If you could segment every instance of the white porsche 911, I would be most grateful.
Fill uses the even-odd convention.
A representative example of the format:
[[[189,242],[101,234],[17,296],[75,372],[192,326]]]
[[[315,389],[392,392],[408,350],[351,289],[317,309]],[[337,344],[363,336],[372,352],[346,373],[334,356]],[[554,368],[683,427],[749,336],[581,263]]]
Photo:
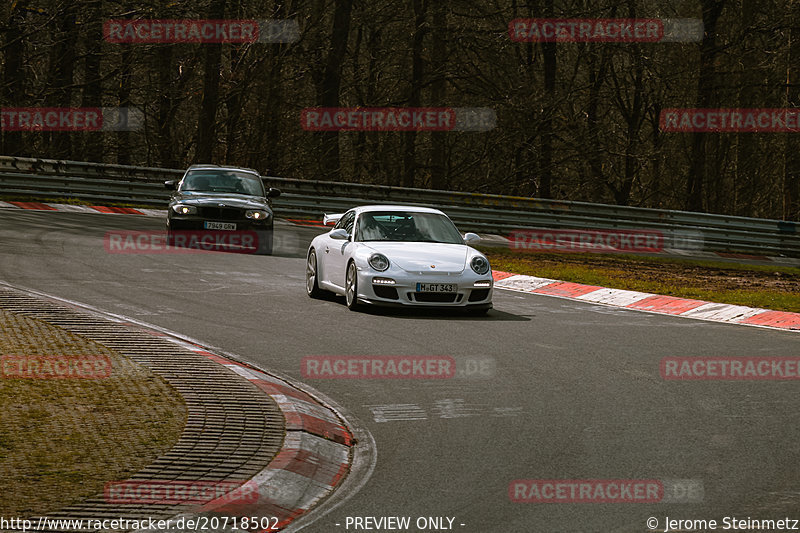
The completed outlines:
[[[489,262],[485,256],[468,245],[479,241],[480,237],[473,233],[460,234],[453,222],[441,211],[423,207],[377,205],[357,207],[343,214],[325,215],[324,224],[336,223],[332,230],[313,239],[308,250],[306,274],[308,295],[315,298],[328,291],[345,296],[347,306],[352,310],[364,305],[461,308],[476,314],[485,314],[492,306],[493,279]]]

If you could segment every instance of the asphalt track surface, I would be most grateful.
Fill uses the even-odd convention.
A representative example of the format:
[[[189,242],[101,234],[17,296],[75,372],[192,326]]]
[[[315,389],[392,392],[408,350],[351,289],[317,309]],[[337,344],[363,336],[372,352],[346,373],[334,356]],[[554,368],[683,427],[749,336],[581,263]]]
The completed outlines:
[[[730,516],[765,519],[800,518],[800,430],[797,423],[798,382],[664,382],[659,373],[659,361],[666,356],[798,356],[800,337],[795,333],[669,317],[542,296],[496,291],[494,308],[486,318],[436,313],[351,313],[340,300],[318,301],[307,298],[304,291],[305,246],[321,230],[283,225],[276,229],[276,255],[269,257],[221,253],[182,255],[111,255],[104,249],[104,235],[111,230],[162,230],[163,220],[138,216],[0,210],[0,280],[80,302],[172,330],[225,349],[256,365],[306,382],[341,405],[374,437],[378,460],[360,490],[340,495],[339,505],[325,515],[326,505],[312,515],[303,532],[345,531],[346,517],[410,516],[416,517],[454,517],[454,531],[485,532],[647,532],[646,519],[656,517],[663,531],[664,518],[720,519]],[[690,479],[703,483],[702,503],[552,504],[511,503],[508,490],[511,480],[526,479]],[[301,358],[311,355],[445,355],[494,359],[498,369],[493,377],[446,380],[302,380]]]

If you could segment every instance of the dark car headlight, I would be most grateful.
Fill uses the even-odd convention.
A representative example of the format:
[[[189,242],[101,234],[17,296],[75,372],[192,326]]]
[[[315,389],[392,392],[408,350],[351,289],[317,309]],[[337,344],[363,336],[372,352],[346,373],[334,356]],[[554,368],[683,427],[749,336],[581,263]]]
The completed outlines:
[[[172,206],[172,210],[176,213],[180,215],[188,215],[197,214],[197,208],[193,206],[181,204],[177,204]]]
[[[384,255],[379,253],[375,253],[369,258],[368,262],[371,267],[377,271],[383,272],[389,268],[390,264],[389,259]]]
[[[245,213],[245,217],[249,219],[258,220],[265,220],[269,218],[269,212],[262,210],[247,210]]]
[[[490,269],[490,265],[488,260],[482,256],[474,256],[469,264],[474,272],[480,275],[484,275],[488,273]]]

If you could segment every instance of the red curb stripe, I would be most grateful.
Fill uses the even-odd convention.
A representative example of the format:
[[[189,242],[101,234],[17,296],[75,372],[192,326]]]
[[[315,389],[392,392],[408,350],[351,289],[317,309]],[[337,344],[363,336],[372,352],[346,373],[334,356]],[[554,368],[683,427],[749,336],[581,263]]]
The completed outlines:
[[[336,486],[339,475],[343,466],[347,467],[342,463],[332,463],[325,457],[308,450],[288,448],[281,451],[270,463],[268,468],[283,471],[288,471],[332,487]]]
[[[349,470],[349,463],[341,463],[338,471],[335,475],[332,481],[332,487],[337,486],[341,480],[345,477]]]
[[[287,221],[299,226],[316,227],[326,227],[321,220],[299,219],[284,219]]]
[[[143,213],[133,208],[121,207],[97,206],[88,206],[91,208],[102,213],[111,214],[130,214],[143,215]]]
[[[800,313],[796,313],[775,311],[768,311],[748,318],[738,323],[747,324],[769,326],[785,329],[800,329]]]
[[[511,277],[516,275],[517,274],[507,272],[499,271],[492,271],[492,274],[494,281],[497,281]]]
[[[196,353],[203,355],[209,359],[213,361],[225,365],[236,364],[231,361],[215,354],[205,351],[199,350],[201,351],[195,350]],[[240,366],[242,365],[237,365]]]
[[[575,298],[602,289],[602,287],[586,285],[568,282],[557,282],[531,291],[534,293]]]
[[[716,252],[716,255],[723,257],[729,258],[744,259],[759,260],[763,260],[767,261],[771,259],[765,256],[754,255],[739,253]]]
[[[11,202],[7,202],[23,209],[36,210],[57,211],[57,209],[42,203],[34,202]]]
[[[655,295],[626,306],[627,308],[644,310],[673,315],[679,315],[686,312],[706,304],[707,302],[679,298],[667,296],[661,296]]]
[[[271,528],[259,531],[266,532],[272,532],[279,531],[287,526],[293,521],[303,514],[307,512],[307,509],[288,509],[276,503],[272,500],[259,495],[259,499],[257,503],[246,506],[243,505],[229,504],[214,508],[214,513],[242,517],[251,517],[255,516],[267,518],[278,518],[277,526],[273,528],[274,522],[270,521]]]
[[[284,404],[280,406],[284,412],[287,431],[302,431],[348,446],[352,446],[352,436],[344,427],[306,414],[289,411],[291,404],[288,405]]]
[[[307,394],[288,386],[283,386],[275,383],[260,379],[252,380],[252,382],[269,395],[282,395],[290,397],[310,403],[317,404],[316,400]]]

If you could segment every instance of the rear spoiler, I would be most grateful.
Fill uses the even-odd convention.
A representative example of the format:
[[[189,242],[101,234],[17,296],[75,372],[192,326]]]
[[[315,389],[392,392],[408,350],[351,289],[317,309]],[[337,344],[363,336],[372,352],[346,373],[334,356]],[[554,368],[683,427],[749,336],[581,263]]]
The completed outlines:
[[[323,221],[323,225],[326,225],[325,226],[334,224],[335,225],[344,214],[340,213],[341,214],[324,214]]]

